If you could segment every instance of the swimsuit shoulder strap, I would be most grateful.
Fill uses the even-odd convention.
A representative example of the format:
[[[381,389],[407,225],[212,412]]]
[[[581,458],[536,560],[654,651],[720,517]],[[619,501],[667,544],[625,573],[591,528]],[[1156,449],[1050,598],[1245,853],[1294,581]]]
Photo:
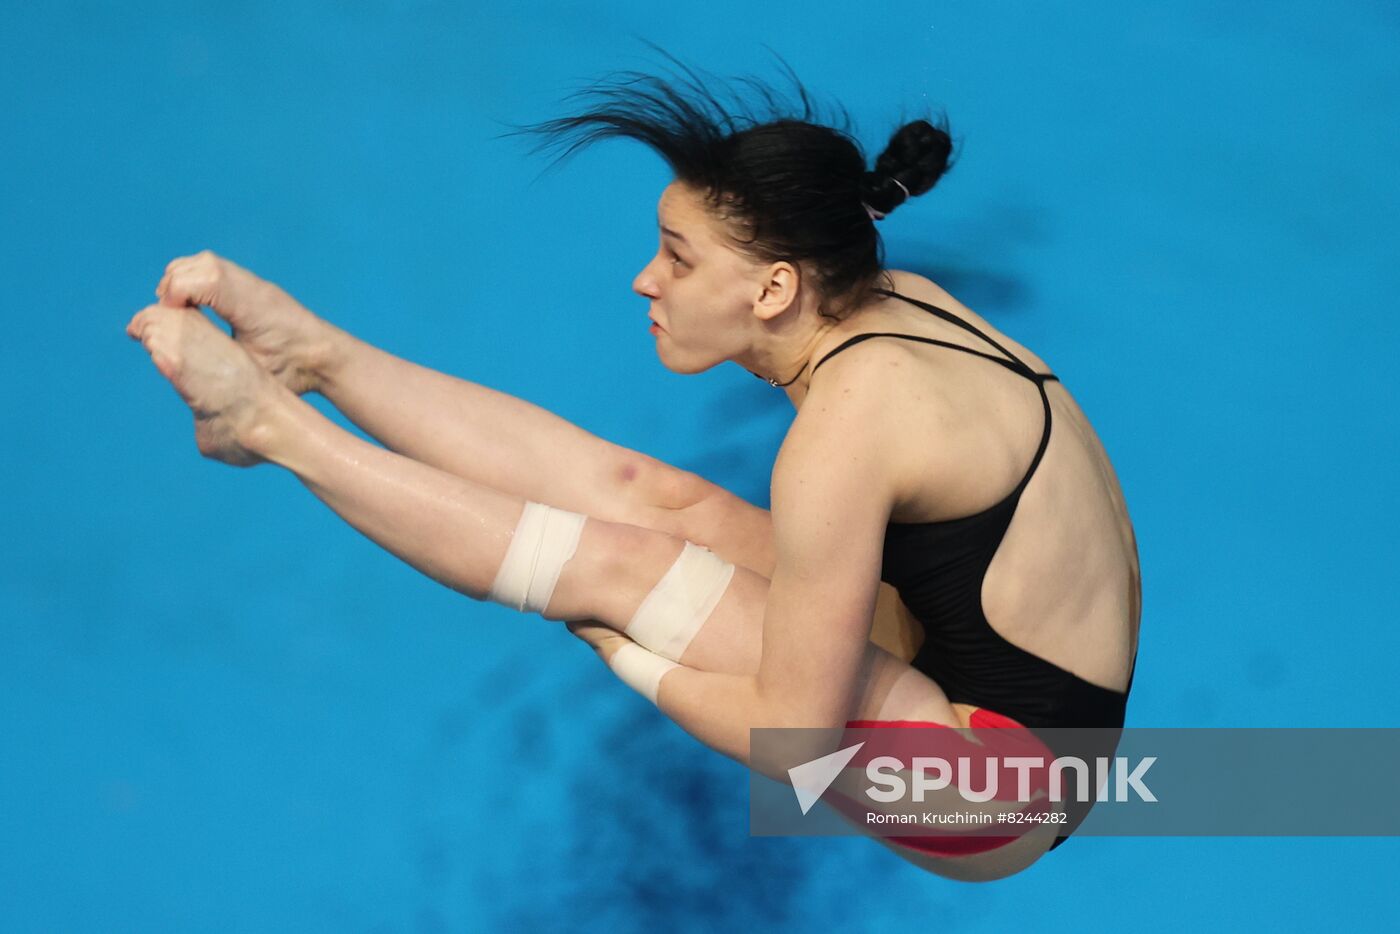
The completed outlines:
[[[894,291],[877,288],[875,292],[903,300],[961,328],[976,336],[999,351],[1016,364],[1016,368],[1034,381],[1040,378],[1055,379],[1052,374],[1038,374],[1002,344],[971,323],[946,310],[920,300],[909,297]]]
[[[1037,373],[997,341],[972,324],[943,309],[889,290],[875,289],[878,293],[901,299],[917,306],[975,335],[1002,353],[1004,357],[946,341],[914,335],[884,332],[874,332],[855,335],[824,355],[813,368],[812,373],[833,356],[851,346],[875,337],[892,337],[936,345],[979,356],[1001,365],[1039,384],[1049,380],[1057,380],[1056,375]]]
[[[879,337],[890,337],[932,344],[975,355],[999,364],[1035,383],[1042,400],[1044,416],[1044,426],[1039,446],[1024,476],[1010,496],[1017,498],[1028,484],[1044,455],[1050,439],[1052,412],[1050,402],[1044,386],[1045,382],[1059,379],[1055,374],[1039,374],[994,339],[972,324],[943,309],[889,290],[875,289],[879,293],[898,298],[922,308],[940,318],[954,324],[978,337],[1006,356],[999,356],[972,348],[937,339],[899,333],[879,332],[857,334],[823,356],[813,368],[812,374],[834,355],[863,341]]]

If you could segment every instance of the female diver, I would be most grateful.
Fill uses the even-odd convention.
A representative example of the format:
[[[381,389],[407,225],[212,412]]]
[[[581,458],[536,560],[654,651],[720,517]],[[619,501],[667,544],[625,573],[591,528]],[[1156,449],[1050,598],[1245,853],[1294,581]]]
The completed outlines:
[[[770,513],[692,474],[602,440],[523,400],[398,359],[325,322],[277,286],[208,251],[171,261],[156,290],[160,302],[139,311],[126,328],[193,410],[200,453],[231,464],[280,464],[356,529],[427,575],[462,593],[565,621],[617,674],[703,743],[747,765],[751,726],[1121,727],[1136,649],[1140,591],[1135,539],[1113,468],[1086,417],[1047,364],[924,276],[884,267],[876,220],[932,187],[951,164],[948,132],[920,119],[897,130],[871,170],[850,132],[819,120],[799,82],[801,106],[784,111],[766,88],[767,118],[717,100],[690,70],[684,83],[629,72],[594,85],[589,110],[525,129],[572,151],[604,137],[632,137],[660,153],[675,174],[657,203],[660,247],[631,284],[646,302],[658,357],[669,370],[690,375],[730,360],[783,389],[797,411],[772,470]],[[876,838],[915,864],[950,878],[989,880],[1025,869],[1057,841],[1053,826],[968,847],[923,845],[911,838]],[[383,447],[340,429],[299,396],[318,391]],[[202,314],[207,305],[232,326],[233,340]]]

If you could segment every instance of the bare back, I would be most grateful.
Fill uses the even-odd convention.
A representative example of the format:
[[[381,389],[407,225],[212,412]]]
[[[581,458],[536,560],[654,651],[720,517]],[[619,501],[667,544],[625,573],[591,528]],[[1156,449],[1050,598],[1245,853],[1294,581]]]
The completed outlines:
[[[1140,580],[1135,538],[1117,478],[1099,439],[1068,390],[1059,382],[1046,382],[1052,426],[1044,456],[1028,483],[982,584],[982,605],[988,622],[1003,639],[1097,686],[1125,691],[1136,646],[1140,607]],[[880,339],[908,361],[891,380],[889,413],[900,448],[890,453],[902,477],[890,521],[901,523],[938,522],[973,515],[1002,500],[1021,480],[1032,461],[1044,429],[1044,407],[1036,384],[980,356],[915,341]],[[847,317],[823,338],[813,357],[818,360],[858,333],[887,332],[930,338],[1000,357],[998,352],[975,335],[899,298],[879,295]],[[930,280],[912,273],[891,271],[895,292],[948,311],[987,334],[1038,373],[1054,372],[1039,357],[1004,335]]]

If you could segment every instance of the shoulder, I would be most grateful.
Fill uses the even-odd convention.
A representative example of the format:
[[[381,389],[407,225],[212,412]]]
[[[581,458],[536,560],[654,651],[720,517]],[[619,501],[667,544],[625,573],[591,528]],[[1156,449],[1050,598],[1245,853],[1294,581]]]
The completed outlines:
[[[848,426],[872,431],[878,429],[900,387],[905,384],[915,362],[901,341],[854,332],[838,335],[833,333],[814,354],[816,365],[794,421],[794,427],[817,424],[858,421],[858,425]]]
[[[892,331],[891,322],[875,318],[859,321],[854,326],[835,329],[817,349],[813,373],[808,390],[808,398],[815,398],[824,393],[828,395],[839,385],[843,393],[866,385],[873,390],[880,380],[892,375],[890,371],[906,367],[914,360],[907,342],[897,338],[877,336]]]
[[[813,377],[774,465],[775,482],[783,469],[801,470],[816,460],[848,461],[859,456],[872,458],[869,468],[897,504],[916,497],[959,459],[949,457],[959,446],[969,406],[952,375],[944,371],[943,358],[928,353],[924,344],[893,337],[867,337],[829,357]],[[897,330],[872,319],[857,331],[828,340],[820,352],[826,354],[861,335]]]
[[[854,485],[861,488],[860,498],[897,500],[903,495],[910,472],[907,384],[916,362],[894,340],[869,339],[832,357],[815,375],[780,448],[773,470],[774,488],[788,484],[807,484],[820,474],[839,473],[846,479],[831,478],[831,489],[842,488],[850,494]]]

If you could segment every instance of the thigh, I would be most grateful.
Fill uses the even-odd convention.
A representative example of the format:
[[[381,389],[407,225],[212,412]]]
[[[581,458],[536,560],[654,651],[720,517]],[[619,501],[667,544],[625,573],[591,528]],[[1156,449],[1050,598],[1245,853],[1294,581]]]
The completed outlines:
[[[758,670],[762,647],[762,628],[770,580],[746,567],[738,566],[722,598],[678,660],[685,666],[706,671],[751,674]],[[968,728],[972,706],[951,703],[937,683],[904,660],[871,642],[862,660],[857,700],[850,713],[849,720],[882,721],[918,721],[956,728]],[[925,869],[954,879],[981,880],[1000,878],[1024,869],[1047,850],[1055,835],[1053,826],[1048,833],[1031,833],[995,850],[963,856],[936,856],[900,845],[897,841],[873,835],[901,857]],[[625,639],[608,629],[621,629],[655,577],[619,577],[624,582],[609,615],[598,624],[570,624],[570,629],[597,649],[604,659]],[[638,562],[649,563],[656,574],[684,547],[680,538],[638,528],[613,527],[631,553],[624,565],[633,569]]]
[[[667,521],[671,528],[662,530],[708,548],[724,560],[753,571],[765,578],[771,577],[775,560],[771,513],[695,476],[695,482],[702,485],[700,498],[692,505],[672,512]],[[904,661],[912,660],[922,640],[922,628],[900,600],[896,591],[887,584],[881,584],[873,621],[871,642]]]
[[[901,658],[871,641],[863,660],[858,698],[848,719],[858,721],[911,721],[967,729],[975,706],[951,703],[939,684]],[[756,673],[761,653],[761,630],[769,581],[745,569],[736,569],[735,577],[719,604],[681,657],[682,664],[701,669]],[[861,826],[861,830],[902,858],[923,869],[953,880],[988,881],[1019,873],[1040,858],[1053,843],[1057,827],[1047,824],[1011,838],[1006,844],[987,851],[963,855],[938,855],[902,845],[897,838],[882,838],[875,829]]]
[[[681,664],[700,670],[752,674],[758,671],[762,648],[762,630],[770,581],[745,567],[738,567],[723,595],[679,659]],[[911,667],[907,660],[872,641],[868,645],[862,665],[860,694],[851,719],[922,720],[957,726],[965,725],[970,708],[951,704],[939,686],[930,677]]]
[[[606,598],[608,612],[599,618],[619,632],[680,552],[685,540],[705,547],[735,566],[735,574],[722,597],[679,661],[700,670],[742,673],[756,672],[762,647],[762,625],[775,554],[771,513],[698,476],[672,469],[671,487],[687,495],[672,505],[633,510],[628,521],[602,521],[597,547],[616,556],[620,567],[602,577],[617,582]],[[922,630],[892,588],[882,583],[873,616],[866,692],[857,719],[924,719],[936,722],[964,723],[971,708],[956,710],[933,680],[908,666],[922,640]]]
[[[632,618],[686,546],[682,537],[634,525],[590,519],[583,528],[575,558],[564,564],[547,619],[592,619],[624,635]],[[770,585],[768,577],[737,564],[723,594],[680,654],[679,663],[697,670],[750,675],[758,671],[763,645],[763,628]],[[960,715],[934,681],[910,666],[907,658],[868,641],[859,676],[861,687],[853,719],[895,719],[926,720],[949,725],[961,725]],[[898,600],[885,605],[889,613],[899,610]],[[561,600],[560,594],[569,594],[572,602]],[[822,633],[813,631],[812,638],[822,638]]]

